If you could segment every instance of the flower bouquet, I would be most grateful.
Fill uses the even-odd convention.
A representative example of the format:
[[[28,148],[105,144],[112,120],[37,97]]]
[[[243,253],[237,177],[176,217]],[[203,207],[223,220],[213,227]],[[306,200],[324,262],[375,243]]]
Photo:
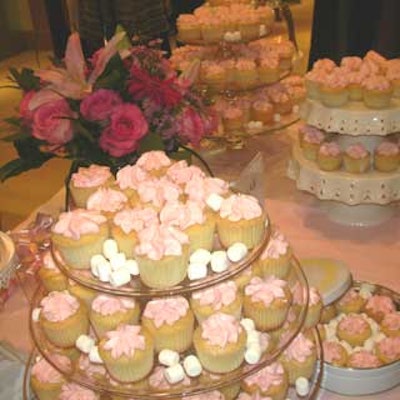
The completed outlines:
[[[23,90],[23,97],[19,107],[19,115],[5,120],[10,126],[9,134],[4,140],[13,142],[19,157],[0,167],[0,180],[3,181],[33,168],[38,168],[53,157],[67,158],[72,160],[71,174],[80,166],[96,164],[109,166],[114,173],[123,165],[134,164],[141,153],[151,150],[163,150],[171,157],[180,158],[192,150],[187,144],[196,146],[203,136],[215,129],[215,117],[203,97],[191,87],[197,67],[195,62],[189,70],[178,75],[160,50],[149,45],[132,46],[124,32],[120,31],[88,60],[84,59],[79,34],[74,32],[68,39],[64,60],[49,69],[42,70],[22,69],[10,69],[10,78],[14,87]]]

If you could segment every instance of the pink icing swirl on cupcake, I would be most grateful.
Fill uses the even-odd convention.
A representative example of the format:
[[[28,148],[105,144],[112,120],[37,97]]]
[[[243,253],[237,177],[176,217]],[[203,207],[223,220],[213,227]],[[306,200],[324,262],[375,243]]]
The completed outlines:
[[[312,70],[322,70],[327,72],[331,72],[332,71],[337,67],[334,61],[328,58],[324,58],[318,60],[313,63]]]
[[[193,201],[197,202],[201,204],[205,204],[205,202],[210,195],[214,193],[220,195],[224,195],[229,192],[229,187],[228,183],[221,179],[217,178],[209,178],[211,177],[204,178],[198,177],[194,177],[191,181],[187,182],[184,189],[184,193],[187,194],[188,198]]]
[[[382,91],[386,91],[390,90],[392,86],[391,85],[390,81],[385,77],[381,75],[372,75],[363,81],[362,85],[365,89],[369,90]]]
[[[278,386],[282,384],[284,380],[285,372],[282,364],[278,362],[275,362],[270,365],[264,368],[252,375],[244,379],[245,383],[249,385],[254,385],[261,389],[261,391],[268,391],[271,386]]]
[[[305,77],[306,81],[314,82],[317,83],[321,83],[327,79],[328,73],[328,72],[322,69],[313,70],[315,69],[313,69],[305,74]]]
[[[265,57],[263,57],[260,61],[260,65],[263,67],[274,69],[279,67],[279,58],[277,54],[271,54],[271,56]]]
[[[347,291],[345,295],[341,298],[340,299],[338,303],[341,304],[345,305],[350,303],[360,298],[361,296],[358,291],[354,288],[351,288],[351,289]]]
[[[340,360],[342,356],[341,349],[345,348],[338,343],[339,342],[329,341],[325,341],[327,340],[323,341],[323,347],[324,361],[328,362],[329,363],[333,363],[336,361]]]
[[[202,333],[202,338],[204,339],[212,345],[217,346],[224,348],[230,343],[237,343],[240,334],[243,330],[238,320],[234,316],[219,312],[213,314],[201,323]]]
[[[159,217],[162,224],[176,226],[181,229],[184,230],[189,227],[196,224],[203,224],[205,221],[205,215],[203,211],[203,206],[197,202],[189,201],[186,203],[172,202],[168,203],[161,209]]]
[[[177,321],[186,315],[189,309],[189,303],[183,296],[179,296],[169,298],[152,300],[147,303],[143,313],[144,317],[151,319],[154,323],[154,325],[158,328],[164,325],[173,325]]]
[[[266,248],[262,254],[261,257],[262,260],[269,258],[278,259],[279,257],[287,254],[289,248],[289,244],[283,234],[277,231],[275,231],[272,236]]]
[[[362,64],[362,60],[360,57],[354,56],[349,56],[347,57],[343,57],[341,61],[340,66],[349,71],[358,71],[360,68]]]
[[[364,57],[364,60],[367,60],[372,62],[380,66],[381,67],[385,67],[386,63],[387,63],[387,59],[383,56],[377,52],[373,50],[369,50]]]
[[[355,352],[350,355],[348,363],[350,367],[357,368],[375,368],[380,366],[381,364],[377,356],[370,352],[366,350],[362,350]]]
[[[122,168],[117,172],[116,177],[116,181],[118,186],[121,190],[132,189],[136,190],[142,183],[149,179],[149,174],[142,168],[135,164],[136,165],[127,165]]]
[[[129,208],[122,210],[115,214],[113,219],[113,223],[118,226],[127,234],[133,231],[138,232],[151,225],[158,222],[158,216],[156,211],[150,207],[145,208]]]
[[[84,188],[90,188],[102,185],[110,178],[112,177],[112,175],[109,167],[92,164],[88,167],[80,167],[76,173],[72,174],[71,179],[72,182],[75,187]]]
[[[61,392],[58,399],[61,400],[98,400],[99,398],[97,394],[91,390],[87,388],[81,386],[75,383],[67,383],[62,386]]]
[[[243,116],[243,112],[241,108],[233,106],[226,108],[223,113],[223,118],[228,119],[233,119],[240,118]]]
[[[336,142],[325,142],[327,143],[322,143],[321,147],[319,149],[319,153],[322,155],[326,156],[337,157],[341,154],[341,150],[339,146]]]
[[[91,305],[92,309],[96,312],[104,316],[110,315],[114,314],[118,312],[125,312],[129,309],[133,309],[135,306],[134,300],[129,299],[115,296],[103,295],[98,295],[93,301]]]
[[[287,302],[287,298],[285,290],[287,287],[287,282],[283,280],[275,278],[274,276],[270,276],[264,279],[257,277],[252,278],[249,284],[245,288],[245,294],[251,297],[252,301],[257,302],[263,302],[265,306],[269,306],[275,299],[279,299]]]
[[[303,137],[303,141],[312,144],[321,144],[325,138],[325,136],[323,132],[317,129],[313,129],[311,130],[306,130],[304,133]]]
[[[49,363],[43,358],[42,358],[33,365],[31,373],[37,380],[43,383],[59,383],[63,381],[63,375],[58,371]],[[62,357],[65,358],[65,363],[67,360],[70,365],[70,361],[66,356],[57,355],[58,359],[54,361],[60,362]]]
[[[377,343],[377,346],[380,352],[387,358],[392,361],[399,360],[400,358],[400,337],[388,337],[383,339]]]
[[[290,360],[295,360],[301,362],[305,362],[308,357],[312,355],[315,347],[314,343],[309,339],[305,337],[303,333],[299,333],[284,352],[285,357]]]
[[[219,213],[221,217],[229,220],[230,221],[239,221],[243,219],[248,220],[256,218],[261,216],[263,212],[261,207],[258,201],[255,197],[249,195],[241,194],[235,194],[223,200]]]
[[[348,85],[347,75],[345,71],[341,68],[337,67],[327,75],[323,81],[323,85],[328,87],[331,88],[346,88]]]
[[[400,152],[399,146],[395,143],[387,141],[382,141],[375,150],[377,154],[385,156],[395,156],[399,154]]]
[[[256,68],[256,66],[255,61],[254,61],[250,59],[241,58],[237,60],[235,67],[239,70],[255,70]]]
[[[317,288],[313,287],[309,287],[309,305],[316,305],[321,303],[322,301],[321,295],[320,294]]]
[[[113,358],[117,359],[123,356],[132,357],[134,356],[136,350],[144,350],[146,345],[145,341],[145,337],[141,333],[141,327],[137,325],[120,324],[116,330],[106,332],[105,335],[104,349],[110,351]]]
[[[395,305],[393,301],[389,296],[383,295],[373,295],[373,296],[369,298],[365,307],[367,309],[369,309],[374,312],[380,312],[384,314],[386,314],[391,313],[396,311],[396,309]]]
[[[109,188],[99,188],[92,194],[89,197],[86,204],[88,210],[103,211],[112,213],[121,210],[127,202],[128,200],[127,196],[123,192]]]
[[[196,176],[203,178],[205,177],[205,173],[198,167],[193,165],[189,166],[185,160],[182,160],[175,163],[169,167],[166,173],[167,177],[177,184],[185,184]]]
[[[99,233],[100,229],[99,225],[103,224],[107,221],[106,217],[99,213],[98,211],[81,209],[74,209],[76,210],[61,213],[53,228],[53,232],[78,241],[82,235]]]
[[[163,178],[157,179],[149,180],[142,183],[138,189],[138,193],[142,202],[145,203],[150,203],[157,207],[162,207],[165,202],[178,200],[178,199],[182,192],[181,188],[166,177],[161,177]]]
[[[135,164],[147,171],[157,170],[163,167],[167,167],[171,165],[171,161],[167,155],[162,151],[150,151],[141,155]]]
[[[361,143],[356,143],[351,145],[346,148],[345,153],[349,156],[355,159],[364,159],[362,158],[368,157],[369,153],[365,146]]]
[[[79,301],[73,296],[66,292],[58,292],[54,291],[49,293],[48,295],[41,300],[40,304],[42,308],[42,312],[46,319],[50,321],[55,322],[63,321],[68,318],[75,314],[78,310],[80,306]]]
[[[363,332],[370,327],[367,321],[361,315],[355,314],[348,314],[343,317],[338,324],[338,329],[341,329],[351,334],[357,335]]]
[[[219,310],[223,307],[228,305],[235,301],[237,294],[237,285],[232,281],[219,284],[204,290],[193,293],[192,298],[195,300],[199,301],[200,305],[211,305],[214,310]]]
[[[400,313],[396,312],[390,312],[392,313],[385,314],[385,315],[381,323],[381,325],[391,330],[400,330]]]

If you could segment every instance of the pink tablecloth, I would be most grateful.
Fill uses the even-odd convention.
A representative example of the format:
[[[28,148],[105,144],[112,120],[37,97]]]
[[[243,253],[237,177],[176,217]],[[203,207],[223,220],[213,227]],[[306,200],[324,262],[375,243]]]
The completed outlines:
[[[217,176],[232,180],[237,179],[239,172],[259,150],[263,153],[265,164],[264,179],[266,203],[271,220],[283,231],[290,241],[298,258],[323,257],[341,260],[347,265],[356,279],[378,283],[400,292],[400,216],[399,207],[396,207],[395,216],[390,220],[378,226],[372,227],[348,227],[331,222],[321,207],[321,203],[311,195],[297,191],[294,182],[286,177],[287,162],[290,154],[290,139],[284,131],[278,133],[252,138],[244,150],[215,151],[204,155]],[[9,300],[0,315],[0,339],[8,341],[22,351],[29,351],[31,344],[28,328],[28,305],[20,289]],[[63,192],[61,192],[41,208],[42,212],[57,213],[62,207]],[[363,396],[362,400],[392,400],[400,397],[400,386],[384,393],[370,396]],[[337,400],[350,398],[321,390],[319,398],[326,400]]]

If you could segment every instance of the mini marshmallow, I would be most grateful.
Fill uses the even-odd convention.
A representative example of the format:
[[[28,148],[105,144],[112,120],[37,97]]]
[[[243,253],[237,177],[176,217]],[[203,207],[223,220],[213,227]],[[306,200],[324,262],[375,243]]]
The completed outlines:
[[[198,358],[194,355],[189,355],[184,359],[183,364],[184,369],[186,373],[189,377],[196,377],[200,375],[203,369],[201,364]]]
[[[233,244],[227,249],[227,255],[228,259],[232,262],[237,262],[241,260],[247,255],[248,251],[248,250],[245,244],[240,242],[237,242]]]
[[[108,260],[104,260],[104,262],[103,262],[98,265],[97,266],[97,276],[101,282],[109,282],[112,271],[111,265]]]
[[[280,122],[281,120],[281,115],[277,113],[275,114],[274,114],[273,118],[274,122]]]
[[[224,271],[228,269],[229,265],[229,261],[226,252],[221,250],[216,250],[218,251],[214,251],[211,255],[211,268],[213,272],[219,273]]]
[[[113,256],[119,252],[118,250],[118,246],[117,242],[113,239],[106,239],[103,244],[103,253],[106,258],[110,260],[112,257]]]
[[[242,318],[240,321],[240,323],[246,331],[248,334],[249,332],[250,331],[254,331],[255,329],[255,324],[253,320],[249,318]]]
[[[139,274],[139,269],[137,261],[133,259],[127,259],[125,264],[124,266],[129,272],[132,276],[138,276]]]
[[[160,363],[161,364],[169,367],[179,363],[179,353],[175,351],[168,349],[163,349],[158,355],[158,359]]]
[[[41,308],[34,308],[31,315],[32,319],[34,322],[38,322],[40,318]]]
[[[113,254],[109,259],[112,270],[114,271],[124,266],[126,262],[126,257],[125,253],[120,252],[120,253]]]
[[[178,363],[165,369],[164,372],[164,376],[166,379],[170,384],[174,384],[181,381],[185,378],[185,372],[181,364]]]
[[[247,125],[248,128],[251,129],[260,129],[264,126],[263,125],[262,121],[249,121]]]
[[[205,278],[207,275],[207,265],[200,263],[190,263],[188,266],[187,273],[189,280],[196,280]]]
[[[124,267],[123,267],[111,272],[110,277],[110,283],[115,287],[123,286],[124,285],[130,282],[131,279],[131,275],[128,269]]]
[[[310,390],[310,386],[309,381],[307,378],[303,377],[298,377],[295,382],[295,386],[297,394],[302,397],[307,396]]]
[[[98,350],[98,346],[93,346],[90,350],[88,357],[91,362],[97,364],[103,364],[103,361],[100,355]]]
[[[224,199],[219,195],[215,193],[213,193],[209,196],[207,197],[206,202],[207,206],[213,210],[213,211],[217,212],[220,210],[221,206],[222,203]]]
[[[247,332],[247,342],[246,342],[248,346],[252,344],[254,344],[259,345],[261,336],[260,332],[256,330],[252,330]]]
[[[258,363],[261,358],[262,353],[260,345],[253,343],[251,345],[247,347],[245,353],[244,358],[247,363],[252,365]]]
[[[265,24],[261,24],[259,27],[259,33],[260,37],[265,36],[268,32],[267,28]]]
[[[190,263],[199,263],[206,264],[206,265],[210,262],[211,258],[211,252],[205,249],[200,248],[196,250],[191,254],[189,259]]]
[[[91,337],[87,335],[80,335],[77,339],[75,343],[75,345],[81,352],[86,354],[90,354],[91,349],[95,346],[95,340]]]
[[[90,260],[90,266],[93,273],[96,276],[93,270],[97,271],[97,267],[102,263],[107,261],[106,260],[105,257],[101,254],[95,254],[97,255],[93,255]]]

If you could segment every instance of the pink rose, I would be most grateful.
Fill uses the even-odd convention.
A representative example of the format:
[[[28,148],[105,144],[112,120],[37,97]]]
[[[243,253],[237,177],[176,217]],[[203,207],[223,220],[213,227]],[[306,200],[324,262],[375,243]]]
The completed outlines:
[[[33,117],[32,135],[38,139],[44,140],[51,144],[64,144],[68,142],[72,139],[73,135],[72,123],[70,119],[75,117],[74,113],[70,108],[66,100],[62,99],[53,102],[49,102],[42,105],[35,110]]]
[[[31,121],[33,117],[33,113],[29,106],[31,100],[36,93],[36,92],[32,90],[25,93],[20,103],[19,108],[19,112],[24,121],[28,123],[29,122]]]
[[[115,92],[111,90],[103,89],[99,89],[88,96],[81,102],[80,109],[81,113],[83,117],[91,121],[100,121],[108,119],[113,110],[114,107],[122,104],[122,100],[120,96]]]
[[[115,157],[120,157],[130,153],[137,149],[140,139],[145,136],[148,130],[148,125],[146,120],[140,109],[136,105],[125,103],[114,108],[110,118],[111,118],[111,124],[102,132],[99,143],[101,148],[106,152]]]
[[[191,107],[186,107],[183,111],[177,118],[176,122],[177,124],[179,137],[185,142],[189,142],[195,145],[198,144],[205,133],[205,126],[203,121],[199,114]]]

